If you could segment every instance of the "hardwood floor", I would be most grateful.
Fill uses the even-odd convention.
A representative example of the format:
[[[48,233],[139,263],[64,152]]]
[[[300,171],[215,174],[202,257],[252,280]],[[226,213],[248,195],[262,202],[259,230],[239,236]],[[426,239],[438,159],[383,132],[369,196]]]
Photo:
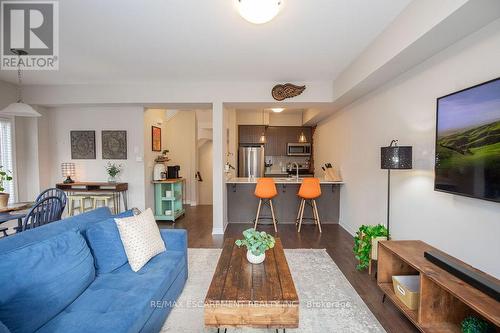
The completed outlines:
[[[284,248],[325,248],[334,261],[360,296],[382,325],[388,332],[400,333],[405,332],[419,332],[416,328],[397,310],[388,299],[385,303],[381,302],[382,294],[375,281],[366,271],[360,272],[355,269],[356,261],[352,253],[353,237],[339,225],[323,225],[323,234],[319,232],[313,225],[303,224],[301,234],[297,233],[294,225],[278,225],[278,235],[281,239]],[[188,229],[188,246],[192,248],[221,248],[225,237],[240,238],[243,230],[252,227],[252,224],[229,224],[224,235],[212,235],[212,206],[186,207],[186,215],[174,224],[170,222],[158,222],[159,228],[177,228]],[[268,226],[261,226],[261,229],[274,235],[273,225]]]

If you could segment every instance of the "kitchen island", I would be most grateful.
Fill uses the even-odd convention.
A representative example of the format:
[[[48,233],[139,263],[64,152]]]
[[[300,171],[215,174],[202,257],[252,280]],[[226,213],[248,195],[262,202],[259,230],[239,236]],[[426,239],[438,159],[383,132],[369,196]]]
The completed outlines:
[[[256,214],[258,204],[258,200],[254,195],[255,185],[258,179],[254,178],[249,178],[235,177],[226,181],[227,191],[228,223],[250,223],[254,221]],[[284,178],[274,178],[277,188],[278,194],[273,200],[273,204],[278,222],[284,224],[294,224],[299,207],[300,199],[297,195],[302,179],[282,177]],[[320,219],[322,224],[334,224],[339,222],[340,187],[345,183],[320,179],[322,195],[316,200]],[[307,206],[303,217],[312,217],[311,207]],[[261,216],[270,216],[269,208],[265,207]],[[304,224],[312,223],[305,219]],[[266,223],[267,221],[263,219],[262,222]]]

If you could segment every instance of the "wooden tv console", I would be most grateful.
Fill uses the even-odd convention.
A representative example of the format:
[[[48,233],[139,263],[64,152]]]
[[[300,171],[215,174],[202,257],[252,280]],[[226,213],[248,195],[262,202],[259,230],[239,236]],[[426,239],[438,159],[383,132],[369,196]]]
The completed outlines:
[[[421,241],[380,241],[378,246],[377,283],[384,293],[421,332],[461,332],[460,323],[467,315],[476,315],[485,319],[494,324],[499,332],[500,320],[500,303],[494,299],[432,263],[424,258],[424,252],[437,249]],[[407,308],[397,297],[393,290],[392,275],[409,275],[411,274],[420,274],[420,301],[419,308],[414,311]],[[495,281],[494,277],[487,276]]]

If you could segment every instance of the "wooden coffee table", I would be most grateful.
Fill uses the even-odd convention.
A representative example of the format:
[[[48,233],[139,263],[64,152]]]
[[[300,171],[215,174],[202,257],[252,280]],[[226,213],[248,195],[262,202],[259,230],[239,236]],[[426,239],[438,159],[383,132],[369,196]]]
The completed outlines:
[[[210,327],[224,328],[243,327],[284,329],[289,328],[298,328],[299,320],[299,301],[280,239],[276,237],[276,243],[274,248],[266,252],[266,259],[262,264],[254,265],[247,261],[245,247],[239,248],[234,244],[234,239],[228,238],[225,242],[209,289],[205,300],[204,309],[205,326]]]

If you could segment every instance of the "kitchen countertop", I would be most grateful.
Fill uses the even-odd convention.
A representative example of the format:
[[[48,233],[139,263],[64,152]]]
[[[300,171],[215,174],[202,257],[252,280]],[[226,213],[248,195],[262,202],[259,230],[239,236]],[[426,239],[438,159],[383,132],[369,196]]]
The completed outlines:
[[[227,180],[226,181],[227,184],[252,184],[257,182],[257,178],[241,177],[235,177]],[[275,177],[273,178],[276,184],[299,184],[302,182],[302,178],[301,178],[297,181],[295,177],[290,178],[284,177],[277,178]],[[322,178],[320,178],[320,184],[338,184],[340,185],[345,183],[341,181],[334,181],[326,180]]]

